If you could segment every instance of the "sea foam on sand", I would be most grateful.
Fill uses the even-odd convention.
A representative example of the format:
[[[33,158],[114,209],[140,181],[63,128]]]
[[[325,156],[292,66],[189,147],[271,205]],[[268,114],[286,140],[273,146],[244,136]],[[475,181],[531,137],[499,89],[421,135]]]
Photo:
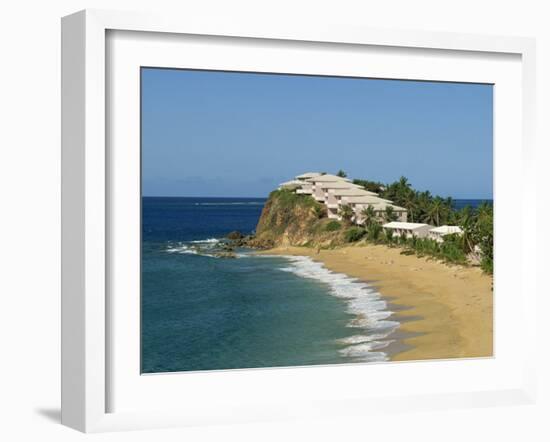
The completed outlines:
[[[393,313],[387,309],[387,304],[373,287],[364,282],[340,273],[331,272],[321,263],[313,261],[310,257],[302,256],[286,256],[282,256],[290,261],[290,266],[281,268],[281,270],[291,272],[299,276],[320,281],[328,285],[330,294],[346,301],[348,308],[348,312],[354,315],[348,326],[362,330],[358,334],[339,340],[341,344],[346,346],[339,352],[344,356],[367,362],[384,361],[388,360],[387,354],[381,351],[375,351],[386,347],[393,341],[387,338],[399,325],[397,321],[388,320]]]

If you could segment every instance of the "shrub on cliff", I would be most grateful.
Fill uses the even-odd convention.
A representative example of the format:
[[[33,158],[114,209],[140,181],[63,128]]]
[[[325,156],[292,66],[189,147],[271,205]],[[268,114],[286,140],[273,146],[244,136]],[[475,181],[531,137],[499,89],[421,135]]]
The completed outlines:
[[[310,196],[302,194],[298,194],[291,190],[287,189],[279,189],[281,190],[276,190],[270,193],[269,199],[276,201],[281,208],[293,208],[297,206],[297,205],[305,207],[314,207],[319,204]]]
[[[370,241],[377,242],[383,229],[381,225],[375,222],[368,226],[367,236]]]
[[[351,227],[345,232],[344,237],[345,241],[348,243],[354,242],[358,241],[365,236],[366,232],[364,228],[358,227]]]
[[[313,211],[316,217],[319,219],[323,218],[327,216],[327,211],[326,206],[318,203],[314,206],[313,207]]]
[[[327,223],[325,227],[325,231],[329,232],[333,232],[338,230],[342,227],[341,226],[340,222],[334,220]]]

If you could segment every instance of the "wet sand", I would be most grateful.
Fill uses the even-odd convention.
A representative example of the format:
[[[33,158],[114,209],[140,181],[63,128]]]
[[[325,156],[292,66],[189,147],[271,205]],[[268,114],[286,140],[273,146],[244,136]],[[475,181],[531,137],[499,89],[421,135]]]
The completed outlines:
[[[448,265],[432,259],[401,255],[401,249],[379,245],[360,244],[329,250],[319,250],[303,247],[281,247],[260,252],[264,254],[295,255],[308,256],[323,263],[328,269],[361,279],[375,286],[390,304],[389,308],[396,313],[393,317],[402,324],[394,336],[399,340],[389,350],[391,360],[412,360],[469,357],[487,357],[493,355],[493,307],[492,278],[482,272],[479,268]]]

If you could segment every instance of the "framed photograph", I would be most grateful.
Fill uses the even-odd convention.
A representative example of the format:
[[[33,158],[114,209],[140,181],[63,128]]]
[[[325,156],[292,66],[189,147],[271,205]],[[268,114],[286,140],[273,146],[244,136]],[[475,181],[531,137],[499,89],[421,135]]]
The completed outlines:
[[[298,29],[261,23],[226,23],[103,11],[85,11],[63,18],[63,134],[62,422],[84,432],[367,413],[531,403],[535,396],[534,333],[535,280],[528,256],[534,256],[536,240],[527,227],[535,216],[534,194],[518,184],[528,178],[534,159],[534,41],[520,38],[308,26]]]

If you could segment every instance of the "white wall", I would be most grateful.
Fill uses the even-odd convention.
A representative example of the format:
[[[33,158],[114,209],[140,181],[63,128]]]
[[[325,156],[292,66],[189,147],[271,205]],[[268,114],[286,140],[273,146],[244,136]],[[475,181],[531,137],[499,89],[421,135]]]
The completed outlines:
[[[376,27],[418,29],[534,36],[538,37],[539,119],[540,146],[550,147],[547,127],[550,121],[550,29],[544,1],[525,0],[512,2],[469,0],[446,2],[439,0],[347,1],[293,0],[244,1],[88,0],[20,0],[4,2],[0,11],[0,23],[2,68],[0,72],[0,219],[1,249],[0,296],[4,302],[0,310],[0,410],[1,416],[0,439],[8,441],[27,440],[82,440],[85,436],[57,425],[59,406],[59,365],[60,256],[59,252],[60,122],[60,17],[85,7],[138,10],[170,8],[174,13],[222,16],[246,14],[251,20],[261,17],[277,21],[312,21],[360,24]],[[541,355],[547,377],[541,380],[543,395],[540,407],[522,407],[431,413],[420,413],[364,419],[241,426],[102,435],[93,440],[239,440],[344,440],[353,438],[379,440],[383,437],[393,440],[548,440],[548,356]],[[546,195],[549,185],[540,172],[537,182],[529,183]],[[542,250],[548,250],[548,235],[538,234],[541,241],[539,267],[542,276]],[[540,312],[549,312],[547,296],[541,300]],[[550,336],[548,321],[540,329]],[[542,158],[537,161],[542,173],[544,164]]]

